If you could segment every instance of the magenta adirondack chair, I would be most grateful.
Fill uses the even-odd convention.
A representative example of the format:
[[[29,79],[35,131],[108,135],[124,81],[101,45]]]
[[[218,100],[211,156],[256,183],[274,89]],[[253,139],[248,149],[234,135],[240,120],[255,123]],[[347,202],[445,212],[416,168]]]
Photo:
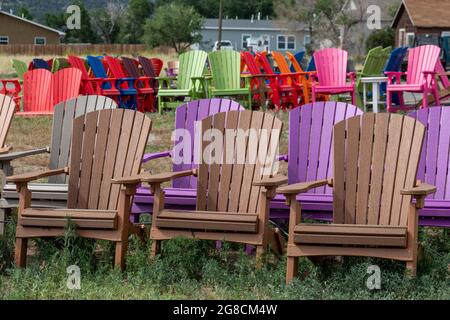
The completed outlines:
[[[316,94],[325,94],[336,95],[344,93],[350,93],[352,100],[352,104],[356,106],[355,74],[354,72],[347,73],[347,69],[348,55],[347,51],[336,48],[328,48],[317,51],[313,54],[317,72],[316,74],[311,74],[312,78],[312,85],[311,89],[312,93],[312,102],[316,102]],[[346,82],[349,77],[350,83]]]
[[[425,183],[434,183],[437,189],[436,193],[428,196],[425,202],[425,208],[422,210],[419,221],[421,225],[446,227],[450,227],[450,143],[450,109],[447,107],[432,107],[412,112],[409,115],[423,123],[427,128],[418,170],[417,178]]]
[[[211,115],[221,112],[225,112],[233,110],[244,110],[244,107],[240,105],[236,102],[228,99],[202,99],[189,102],[180,106],[176,109],[175,124],[175,129],[181,130],[186,129],[190,134],[190,142],[192,153],[189,161],[181,163],[173,163],[173,172],[193,169],[198,166],[194,163],[194,133],[196,121],[200,121]],[[196,204],[196,190],[197,182],[196,178],[191,176],[174,179],[172,184],[172,188],[165,188],[165,201],[166,207],[175,206],[182,206],[195,208]],[[137,190],[132,208],[132,221],[137,222],[141,213],[151,212],[153,207],[153,196],[147,187],[141,187]],[[143,158],[143,163],[156,159],[163,158],[172,157],[173,150],[147,154]],[[183,142],[184,137],[178,137],[174,143],[174,147]]]
[[[439,60],[440,48],[433,45],[426,45],[410,49],[408,55],[408,65],[406,73],[400,72],[385,72],[388,77],[387,90],[387,110],[390,112],[394,112],[399,109],[404,110],[408,109],[405,105],[403,97],[403,92],[417,92],[423,94],[422,104],[422,108],[426,108],[428,105],[428,94],[432,93],[434,96],[436,105],[440,105],[440,102],[438,88],[436,81],[436,67]],[[395,91],[399,94],[400,105],[396,107],[392,105],[392,95]],[[401,76],[406,74],[406,83],[401,83]]]

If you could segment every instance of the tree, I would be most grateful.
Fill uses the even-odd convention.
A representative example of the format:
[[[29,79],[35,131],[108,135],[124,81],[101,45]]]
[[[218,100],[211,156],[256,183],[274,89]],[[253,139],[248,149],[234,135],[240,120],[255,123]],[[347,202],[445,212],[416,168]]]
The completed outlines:
[[[67,21],[69,14],[65,12],[61,13],[45,13],[45,21],[47,26],[64,31],[66,34],[64,41],[68,43],[97,43],[97,36],[92,27],[91,22],[91,18],[88,11],[84,5],[84,1],[77,1],[73,4],[79,6],[80,10],[81,20],[80,29],[74,29],[72,30],[67,28]]]
[[[124,6],[117,0],[115,1],[110,1],[105,8],[95,10],[94,13],[96,19],[93,20],[95,30],[96,30],[103,43],[111,44],[117,42],[120,30],[121,18],[124,13]]]
[[[171,3],[158,7],[152,19],[147,19],[144,30],[143,42],[152,47],[163,45],[167,45],[173,47],[179,55],[185,51],[193,44],[201,41],[201,36],[200,31],[203,24],[203,20],[199,13],[191,6],[188,6],[180,4]]]
[[[146,19],[150,17],[153,12],[153,3],[151,3],[147,0],[130,0],[126,16],[121,27],[121,31],[120,38],[122,42],[135,44],[141,42],[141,38],[143,33],[143,27],[145,23]]]
[[[33,20],[33,17],[26,6],[21,6],[18,10],[18,16],[22,17],[28,20]]]
[[[310,37],[310,43],[306,48],[309,54],[311,54],[316,42],[316,35],[315,30],[318,22],[316,6],[315,5],[316,0],[278,0],[275,5],[275,11],[277,12],[277,16],[279,20],[283,24],[290,29],[296,29],[298,23],[305,23],[307,24]]]
[[[379,46],[386,47],[391,46],[395,47],[395,35],[393,29],[389,27],[387,27],[387,28],[379,30],[377,30],[370,34],[366,40],[365,47],[366,45],[366,50],[368,51],[373,48]]]

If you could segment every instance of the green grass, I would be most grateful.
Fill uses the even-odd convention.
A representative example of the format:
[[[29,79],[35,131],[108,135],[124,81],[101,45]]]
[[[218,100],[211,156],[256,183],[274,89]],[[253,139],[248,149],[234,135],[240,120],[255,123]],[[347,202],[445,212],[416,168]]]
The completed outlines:
[[[298,279],[288,286],[284,285],[285,269],[285,257],[279,261],[269,254],[266,264],[259,271],[255,268],[254,257],[245,255],[240,245],[225,244],[225,248],[220,251],[214,250],[214,242],[182,239],[175,239],[163,243],[163,254],[150,262],[148,245],[143,245],[133,236],[127,257],[127,270],[123,274],[112,268],[113,248],[110,243],[77,238],[69,227],[66,236],[55,241],[40,240],[31,246],[36,253],[29,259],[27,268],[22,270],[13,268],[12,258],[14,225],[10,224],[5,237],[0,240],[0,299],[450,299],[450,243],[448,230],[430,229],[421,231],[421,239],[424,250],[417,279],[406,278],[404,264],[386,260],[359,258],[345,258],[339,261],[326,260],[317,265],[306,259],[299,260],[302,279]],[[67,277],[66,268],[73,263],[81,268],[81,290],[70,290],[66,288]],[[374,263],[381,268],[381,290],[370,290],[366,288],[367,268]]]

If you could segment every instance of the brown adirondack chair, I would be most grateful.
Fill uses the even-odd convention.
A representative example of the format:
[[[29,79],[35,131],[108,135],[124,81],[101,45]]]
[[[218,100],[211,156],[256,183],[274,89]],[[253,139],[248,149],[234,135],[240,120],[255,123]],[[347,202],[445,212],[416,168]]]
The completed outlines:
[[[238,150],[241,155],[245,155],[245,164],[207,164],[201,161],[197,169],[153,175],[144,174],[141,180],[149,183],[154,194],[154,201],[151,232],[149,237],[153,240],[151,252],[152,257],[159,253],[161,241],[177,237],[197,238],[207,240],[221,240],[255,245],[257,249],[257,256],[260,257],[269,243],[275,245],[274,249],[280,251],[283,246],[276,240],[280,240],[268,226],[269,210],[269,202],[275,195],[276,187],[287,182],[287,178],[276,175],[264,175],[260,169],[275,159],[276,154],[269,154],[261,139],[250,143],[248,138],[242,140],[246,143],[237,149],[235,141],[239,141],[239,132],[238,137],[234,138],[224,135],[224,150]],[[269,139],[278,143],[283,123],[271,114],[254,111],[230,111],[216,114],[208,117],[201,121],[201,137],[207,129],[214,128],[224,134],[225,130],[242,129],[267,129]],[[161,187],[162,183],[181,177],[191,175],[197,175],[197,198],[196,211],[174,210],[164,209],[164,191]],[[267,153],[264,161],[259,163],[251,164],[248,145],[257,146],[258,154],[255,159],[263,152]],[[199,150],[203,152],[209,143],[202,141]],[[221,151],[219,157],[226,157]]]
[[[25,267],[26,261],[27,242],[29,238],[62,236],[69,217],[77,226],[78,236],[112,241],[116,244],[115,266],[124,269],[130,224],[129,215],[133,196],[137,185],[140,181],[136,178],[140,170],[142,158],[151,127],[151,120],[142,113],[123,109],[107,109],[88,113],[74,119],[69,167],[8,177],[7,180],[16,184],[20,196],[16,237],[15,260],[18,267]],[[27,183],[40,178],[68,173],[68,194],[67,209],[31,208],[31,194]]]
[[[413,276],[416,274],[418,237],[418,212],[424,205],[425,197],[437,189],[433,186],[415,181],[424,137],[425,126],[412,118],[400,115],[367,113],[337,123],[334,127],[334,179],[300,183],[279,188],[276,192],[285,194],[290,208],[287,273],[285,281],[290,282],[297,273],[298,256],[328,256],[333,255],[356,256],[367,256],[405,261],[407,268]],[[333,224],[301,223],[301,206],[296,200],[296,195],[327,184],[333,188]]]
[[[5,144],[7,135],[11,124],[13,115],[15,110],[15,103],[12,97],[0,94],[0,155],[6,154],[13,148],[10,146]],[[3,210],[0,210],[0,235],[3,235],[5,215]],[[3,188],[5,181],[4,177],[7,173],[5,173],[4,163],[0,161],[0,169],[2,172],[1,188]]]

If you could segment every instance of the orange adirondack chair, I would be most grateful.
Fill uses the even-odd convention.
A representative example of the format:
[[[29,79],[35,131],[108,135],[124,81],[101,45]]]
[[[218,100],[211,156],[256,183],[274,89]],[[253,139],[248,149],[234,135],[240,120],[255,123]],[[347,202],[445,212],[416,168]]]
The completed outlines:
[[[306,78],[307,73],[302,71],[298,72],[292,73],[287,62],[285,58],[281,53],[272,50],[272,56],[279,69],[281,74],[292,74],[295,81],[287,80],[293,83],[289,83],[297,88],[299,98],[302,97],[302,104],[309,103],[310,99],[310,93],[309,88],[311,88],[311,82],[308,86],[308,82]]]
[[[272,90],[272,96],[271,98],[273,103],[277,109],[287,109],[290,105],[294,107],[298,105],[298,99],[297,88],[291,83],[295,82],[295,79],[291,79],[292,74],[275,74],[266,56],[262,53],[256,52],[256,61],[260,67],[262,67],[265,73],[269,80],[269,84]]]

